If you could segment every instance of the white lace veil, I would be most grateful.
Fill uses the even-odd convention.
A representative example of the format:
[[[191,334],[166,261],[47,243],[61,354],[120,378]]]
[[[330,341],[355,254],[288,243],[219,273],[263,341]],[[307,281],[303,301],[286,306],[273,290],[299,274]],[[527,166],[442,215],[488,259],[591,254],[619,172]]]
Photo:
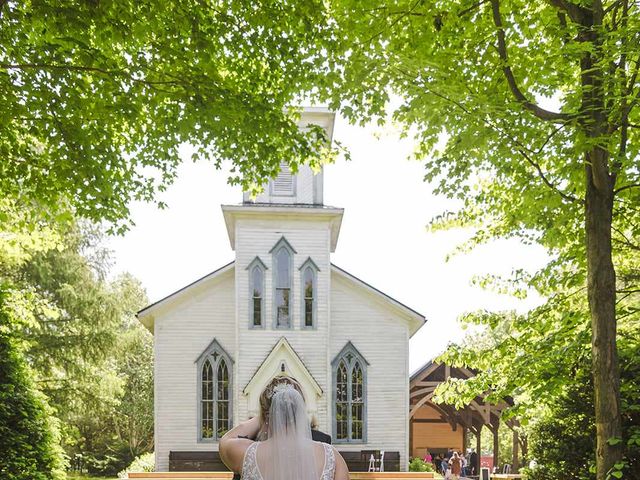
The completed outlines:
[[[312,440],[310,424],[303,397],[291,384],[281,383],[274,388],[269,412],[267,434],[267,440],[259,445],[258,456],[260,468],[264,480],[318,480],[319,476],[316,464],[314,445]]]

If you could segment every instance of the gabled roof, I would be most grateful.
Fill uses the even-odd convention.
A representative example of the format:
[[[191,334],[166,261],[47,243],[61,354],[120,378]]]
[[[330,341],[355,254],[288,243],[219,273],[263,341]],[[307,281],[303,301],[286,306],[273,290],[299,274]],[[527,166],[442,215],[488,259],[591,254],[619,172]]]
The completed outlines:
[[[351,282],[370,293],[389,305],[404,316],[410,323],[410,337],[426,322],[425,317],[421,314],[395,299],[334,264],[331,264],[332,270]],[[190,290],[219,276],[235,267],[235,260],[202,277],[180,289],[153,303],[144,308],[137,313],[137,317],[153,334],[153,314],[161,307],[179,299]]]
[[[153,322],[152,313],[162,306],[175,300],[186,294],[187,291],[217,277],[230,270],[235,267],[235,261],[231,262],[185,286],[157,301],[149,305],[137,312],[136,316],[142,324],[153,333]]]
[[[420,313],[374,287],[352,274],[332,263],[331,266],[333,271],[377,297],[384,302],[391,306],[397,311],[404,314],[405,318],[409,319],[411,324],[410,332],[410,336],[413,336],[426,322],[426,318]]]

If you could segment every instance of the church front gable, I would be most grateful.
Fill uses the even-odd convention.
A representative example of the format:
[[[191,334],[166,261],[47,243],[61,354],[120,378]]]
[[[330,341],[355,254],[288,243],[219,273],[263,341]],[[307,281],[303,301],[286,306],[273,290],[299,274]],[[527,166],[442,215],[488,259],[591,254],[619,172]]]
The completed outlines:
[[[286,339],[282,337],[261,364],[245,387],[242,392],[247,398],[249,416],[260,414],[259,398],[266,385],[276,376],[286,374],[296,379],[301,385],[306,402],[309,414],[314,415],[318,410],[318,403],[323,394],[323,389],[313,376]]]

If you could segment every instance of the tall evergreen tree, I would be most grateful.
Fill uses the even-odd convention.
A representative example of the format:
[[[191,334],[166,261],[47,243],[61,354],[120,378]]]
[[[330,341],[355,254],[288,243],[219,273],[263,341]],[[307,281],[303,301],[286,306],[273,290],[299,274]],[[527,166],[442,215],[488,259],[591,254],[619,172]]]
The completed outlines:
[[[6,306],[10,293],[4,288],[0,288],[0,477],[6,480],[56,480],[64,478],[64,458],[59,444],[60,440],[58,426],[45,397],[35,386],[32,371],[25,361],[23,354],[24,345],[16,331],[20,328],[20,322],[12,317],[13,313]],[[14,303],[20,295],[16,293],[13,299]]]

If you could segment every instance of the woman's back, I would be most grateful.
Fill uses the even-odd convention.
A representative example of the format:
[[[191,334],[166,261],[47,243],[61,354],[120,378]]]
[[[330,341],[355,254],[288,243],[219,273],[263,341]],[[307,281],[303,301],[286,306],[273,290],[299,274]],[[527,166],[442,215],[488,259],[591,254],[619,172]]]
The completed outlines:
[[[277,452],[273,451],[275,447],[274,443],[268,440],[264,442],[256,442],[250,445],[246,450],[243,462],[242,475],[242,480],[280,480],[272,473],[273,459]],[[313,477],[318,480],[333,480],[335,474],[336,462],[333,447],[324,443],[316,442],[312,442],[312,448],[311,450],[314,457],[313,462],[316,467],[316,475]],[[298,458],[289,458],[290,466],[305,464],[310,463]]]

